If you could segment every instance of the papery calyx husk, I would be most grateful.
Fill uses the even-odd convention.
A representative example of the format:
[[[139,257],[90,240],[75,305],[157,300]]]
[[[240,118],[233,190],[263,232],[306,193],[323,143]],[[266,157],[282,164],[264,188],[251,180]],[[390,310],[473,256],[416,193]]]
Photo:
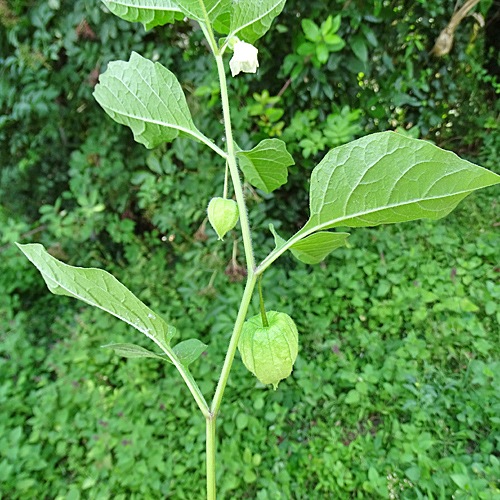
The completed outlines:
[[[263,327],[262,318],[260,314],[250,318],[244,323],[238,346],[244,365],[264,384],[272,384],[275,390],[279,382],[291,374],[298,351],[298,330],[291,317],[282,312],[270,311],[267,314],[268,327]]]
[[[207,209],[209,221],[221,240],[227,232],[234,228],[238,220],[239,214],[238,204],[233,200],[218,197],[220,198],[213,198],[210,202]]]

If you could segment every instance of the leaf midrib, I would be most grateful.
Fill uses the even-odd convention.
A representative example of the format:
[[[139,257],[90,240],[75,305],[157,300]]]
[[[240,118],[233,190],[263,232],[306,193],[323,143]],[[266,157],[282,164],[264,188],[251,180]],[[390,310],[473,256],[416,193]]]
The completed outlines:
[[[118,0],[111,0],[113,4],[114,3],[124,7],[130,8],[134,8],[148,10],[158,11],[173,12],[177,12],[182,13],[182,11],[178,8],[167,8],[152,6],[142,6],[132,5],[129,3],[125,3]]]
[[[403,203],[387,205],[370,210],[349,215],[345,215],[341,217],[327,221],[301,232],[301,230],[290,238],[285,244],[278,249],[273,250],[261,263],[258,267],[259,270],[264,264],[266,267],[270,264],[292,246],[296,243],[309,235],[321,230],[335,227],[338,223],[364,215],[368,215],[377,212],[389,209],[426,201],[444,199],[463,194],[466,195],[472,193],[476,189],[471,189],[469,190],[459,191],[448,195],[414,199]],[[310,221],[313,215],[318,215],[320,212],[313,212],[309,219]],[[487,187],[493,184],[488,184],[481,187]],[[306,222],[304,228],[306,228],[308,223]],[[374,226],[382,224],[383,223],[374,224]],[[415,220],[419,219],[411,219]]]
[[[254,24],[262,19],[267,15],[271,13],[273,9],[275,9],[277,5],[282,2],[279,0],[274,4],[274,6],[267,11],[263,13],[263,14],[256,18],[243,25],[236,30],[231,32],[228,36],[228,38],[235,35],[247,27],[253,24]]]
[[[462,194],[468,194],[474,191],[476,189],[468,189],[470,190],[459,191],[446,195],[435,196],[410,200],[402,203],[392,204],[379,207],[350,215],[344,215],[341,217],[321,224],[315,227],[314,231],[322,229],[333,224],[358,217],[363,215],[367,215],[373,213],[389,209],[426,201],[430,201],[435,200],[444,199]],[[315,212],[311,214],[310,220],[313,215],[317,215],[321,212]],[[487,187],[488,185],[481,187]]]
[[[140,328],[135,324],[123,317],[118,315],[95,302],[85,298],[80,295],[61,283],[57,278],[55,274],[53,273],[55,277],[48,276],[47,272],[39,268],[38,269],[43,275],[55,283],[70,294],[71,296],[80,300],[94,307],[96,307],[118,318],[153,340],[156,338],[150,334],[148,329],[144,329]],[[94,286],[109,295],[123,307],[133,316],[137,316],[137,313],[133,311],[126,305],[117,298],[113,297],[112,293],[98,285],[94,281]],[[77,268],[75,269],[92,270],[92,269],[101,271],[103,271],[97,268]],[[154,333],[158,333],[157,329]]]
[[[106,104],[101,105],[109,110],[122,116],[138,120],[145,122],[162,126],[176,129],[199,139],[207,144],[211,141],[199,131],[196,132],[191,129],[186,128],[172,123],[164,122],[158,120],[150,119],[139,116],[132,115],[116,109]]]

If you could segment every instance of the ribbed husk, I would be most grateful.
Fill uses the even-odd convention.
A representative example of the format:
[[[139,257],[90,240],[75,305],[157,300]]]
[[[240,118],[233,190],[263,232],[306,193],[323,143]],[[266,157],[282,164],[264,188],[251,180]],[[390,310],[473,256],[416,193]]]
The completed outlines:
[[[298,351],[298,330],[291,317],[284,313],[269,311],[267,316],[269,327],[263,327],[261,315],[254,316],[244,323],[238,347],[243,361],[248,370],[252,372],[263,384],[273,384],[275,389],[280,381],[288,377],[291,373]]]

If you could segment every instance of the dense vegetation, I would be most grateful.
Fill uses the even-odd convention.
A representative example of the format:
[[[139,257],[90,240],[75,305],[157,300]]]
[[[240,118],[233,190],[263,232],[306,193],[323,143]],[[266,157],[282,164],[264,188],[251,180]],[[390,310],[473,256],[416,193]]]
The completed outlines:
[[[215,71],[196,25],[181,22],[149,32],[110,15],[99,0],[0,1],[0,256],[0,499],[202,499],[205,428],[176,373],[153,360],[145,363],[119,358],[98,347],[109,342],[144,341],[126,325],[74,301],[49,295],[38,273],[11,243],[41,241],[55,256],[73,265],[105,267],[176,327],[181,338],[197,337],[210,347],[192,369],[205,394],[213,391],[242,290],[241,241],[220,243],[205,221],[207,200],[216,195],[208,179],[222,180],[223,173],[208,151],[187,139],[150,151],[134,143],[129,130],[110,121],[90,95],[110,59],[127,59],[132,49],[176,70],[199,128],[212,135],[223,136]],[[286,257],[263,280],[267,306],[292,314],[300,330],[300,350],[294,373],[275,392],[261,385],[236,361],[221,412],[219,465],[221,498],[294,499],[500,499],[500,276],[497,187],[470,197],[445,220],[357,230],[349,240],[349,248],[338,250],[320,266],[308,267]],[[500,173],[500,108],[498,76],[498,3],[485,1],[477,5],[487,24],[481,28],[476,17],[468,17],[458,26],[450,55],[434,58],[428,53],[453,12],[453,4],[432,0],[390,2],[290,1],[268,35],[259,42],[260,74],[230,80],[236,140],[244,148],[272,135],[285,139],[295,159],[288,184],[272,196],[245,186],[259,257],[272,248],[269,221],[289,235],[306,221],[308,174],[328,149],[374,131],[393,129],[430,140]],[[341,13],[338,50],[325,53],[313,24],[333,32],[331,17]]]

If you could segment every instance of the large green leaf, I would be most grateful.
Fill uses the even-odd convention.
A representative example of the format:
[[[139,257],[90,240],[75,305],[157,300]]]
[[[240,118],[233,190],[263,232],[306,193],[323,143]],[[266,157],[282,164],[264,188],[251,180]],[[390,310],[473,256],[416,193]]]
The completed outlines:
[[[169,326],[155,313],[144,304],[123,285],[110,274],[100,269],[72,267],[59,261],[46,252],[41,244],[28,244],[24,245],[16,244],[26,256],[40,271],[50,291],[55,294],[76,298],[108,312],[132,326],[151,339],[165,351],[173,361],[175,356],[170,346],[170,341],[175,332],[175,328]]]
[[[206,21],[201,3],[203,3],[210,21],[212,22],[221,14],[229,10],[232,2],[232,0],[175,0],[181,10],[189,17],[203,23]]]
[[[316,231],[342,226],[353,227],[374,226],[385,223],[396,223],[424,218],[437,220],[452,211],[462,199],[475,190],[500,183],[500,176],[460,158],[454,153],[443,150],[428,142],[410,138],[391,132],[384,132],[365,137],[331,150],[312,172],[310,187],[310,218],[303,228],[286,242],[275,237],[276,247],[261,264],[258,269],[262,272],[287,249],[301,249],[300,241],[308,242],[309,258],[316,259],[327,252],[329,245],[334,245],[333,237],[315,236]],[[320,249],[320,243],[327,244],[323,253]],[[333,238],[323,243],[322,238]]]
[[[100,83],[95,87],[94,95],[97,101],[114,120],[131,128],[137,142],[144,144],[147,148],[152,148],[164,142],[169,142],[179,136],[187,136],[195,140],[204,142],[211,146],[209,139],[199,132],[193,122],[181,87],[174,74],[158,63],[154,63],[133,52],[128,62],[122,61],[111,62],[105,73],[100,76]]]
[[[339,226],[358,227],[409,221],[423,218],[438,219],[452,211],[462,199],[475,190],[500,183],[500,176],[460,158],[456,154],[443,150],[428,142],[409,138],[393,132],[384,132],[365,137],[334,149],[328,153],[312,173],[310,188],[310,219],[298,234],[309,233],[316,230]]]
[[[273,20],[281,13],[285,4],[286,0],[238,0],[233,2],[233,5],[230,18],[230,36],[236,36],[245,41],[252,44],[266,33],[269,29]]]
[[[240,167],[246,179],[255,187],[269,193],[286,183],[288,174],[288,167],[294,164],[294,160],[287,150],[284,142],[278,139],[265,139],[259,143],[256,147],[249,151],[239,151],[236,153],[239,160]]]
[[[182,19],[183,15],[181,10],[176,3],[171,0],[102,0],[112,13],[125,20],[131,22],[139,22],[143,24],[146,30],[148,30],[156,26],[172,23],[177,19]]]

